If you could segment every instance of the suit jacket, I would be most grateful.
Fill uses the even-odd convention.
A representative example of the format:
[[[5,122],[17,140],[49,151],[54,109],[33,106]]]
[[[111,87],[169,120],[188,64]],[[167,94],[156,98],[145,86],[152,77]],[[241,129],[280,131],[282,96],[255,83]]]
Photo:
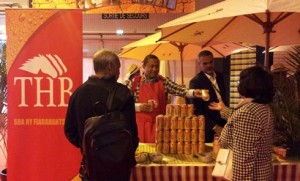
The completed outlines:
[[[200,98],[196,98],[188,99],[187,102],[194,105],[194,114],[197,115],[204,115],[206,120],[205,131],[206,132],[205,137],[206,142],[212,142],[215,132],[212,130],[215,125],[218,125],[223,127],[226,123],[226,121],[225,120],[221,118],[219,111],[210,110],[208,107],[211,102],[218,102],[217,94],[216,93],[211,82],[204,73],[205,72],[200,72],[194,77],[190,80],[189,84],[189,88],[192,89],[205,89],[209,90],[209,93],[210,97],[209,101],[204,101]],[[220,72],[216,72],[216,79],[220,92],[221,97],[225,104],[226,105],[228,105],[225,98],[226,93],[223,76]]]

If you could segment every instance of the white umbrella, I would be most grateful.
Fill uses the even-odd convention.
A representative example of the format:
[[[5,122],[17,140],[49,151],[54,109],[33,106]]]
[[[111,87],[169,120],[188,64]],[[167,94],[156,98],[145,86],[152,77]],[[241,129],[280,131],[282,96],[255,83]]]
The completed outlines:
[[[265,65],[269,67],[269,48],[274,46],[300,44],[300,4],[299,0],[227,0],[181,17],[157,27],[162,31],[162,36],[161,40],[176,41],[188,43],[197,43],[204,47],[216,44],[228,42],[243,42],[263,46],[266,48],[265,59]]]

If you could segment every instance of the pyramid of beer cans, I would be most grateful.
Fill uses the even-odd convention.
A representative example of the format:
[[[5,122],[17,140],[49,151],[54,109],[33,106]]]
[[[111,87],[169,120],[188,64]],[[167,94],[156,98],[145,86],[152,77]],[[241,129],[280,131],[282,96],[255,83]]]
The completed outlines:
[[[166,107],[166,115],[158,115],[156,118],[156,151],[161,153],[180,154],[186,154],[205,153],[205,119],[203,115],[197,116],[194,115],[194,108],[193,104],[168,104]]]

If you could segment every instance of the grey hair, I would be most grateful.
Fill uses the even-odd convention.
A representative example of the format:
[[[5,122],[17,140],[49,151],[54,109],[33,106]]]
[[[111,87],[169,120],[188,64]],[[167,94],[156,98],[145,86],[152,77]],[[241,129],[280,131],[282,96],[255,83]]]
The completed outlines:
[[[118,55],[112,51],[111,51],[107,49],[103,49],[98,51],[94,54],[93,59],[94,71],[96,72],[100,72],[105,70],[109,64],[114,64],[112,65],[116,66],[120,65],[120,61]]]

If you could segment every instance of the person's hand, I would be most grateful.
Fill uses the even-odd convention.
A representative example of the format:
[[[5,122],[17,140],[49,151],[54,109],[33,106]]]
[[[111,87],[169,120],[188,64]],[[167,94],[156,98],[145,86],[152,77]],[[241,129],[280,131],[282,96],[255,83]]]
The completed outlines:
[[[216,126],[212,129],[219,135],[221,135],[221,133],[223,129],[221,126],[217,125],[214,125]]]
[[[213,110],[222,111],[225,107],[225,105],[221,98],[218,98],[219,102],[214,102],[210,103],[209,108],[209,109]]]
[[[153,110],[153,105],[150,103],[151,104],[147,103],[142,103],[140,107],[141,112],[152,112]]]
[[[204,89],[200,90],[202,89],[195,89],[193,93],[194,93],[194,97],[201,98],[205,101],[208,101],[210,99],[209,94],[209,90]]]
[[[201,98],[202,97],[202,93],[201,89],[195,89],[193,93],[194,97]]]

